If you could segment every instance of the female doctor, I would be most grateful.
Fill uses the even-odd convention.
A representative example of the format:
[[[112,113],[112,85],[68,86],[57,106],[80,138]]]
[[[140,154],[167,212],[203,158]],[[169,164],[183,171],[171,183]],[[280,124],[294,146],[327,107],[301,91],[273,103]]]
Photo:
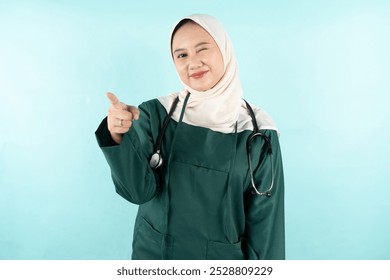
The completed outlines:
[[[285,259],[284,212],[284,186],[281,154],[278,139],[278,132],[271,119],[264,111],[245,102],[240,83],[237,63],[230,39],[219,22],[209,15],[196,14],[184,18],[175,26],[171,34],[171,54],[183,87],[181,91],[142,103],[138,108],[121,103],[112,92],[107,94],[110,104],[107,118],[103,120],[96,132],[96,137],[111,170],[111,174],[117,193],[130,202],[140,205],[134,227],[132,259]]]

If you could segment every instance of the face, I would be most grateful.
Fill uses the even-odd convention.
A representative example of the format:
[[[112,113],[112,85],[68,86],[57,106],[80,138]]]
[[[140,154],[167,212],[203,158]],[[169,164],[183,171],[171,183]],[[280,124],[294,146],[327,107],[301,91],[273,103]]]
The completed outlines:
[[[223,58],[217,44],[208,32],[197,24],[193,23],[186,23],[176,31],[172,41],[172,53],[176,69],[182,81],[188,86],[198,91],[206,91],[214,87],[222,77],[224,73],[224,67]]]

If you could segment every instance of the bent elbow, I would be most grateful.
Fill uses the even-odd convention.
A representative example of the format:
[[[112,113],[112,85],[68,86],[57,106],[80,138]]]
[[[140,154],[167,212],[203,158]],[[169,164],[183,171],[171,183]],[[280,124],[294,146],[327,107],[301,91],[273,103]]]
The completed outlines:
[[[125,184],[120,183],[114,181],[115,185],[116,192],[125,199],[131,203],[139,205],[147,202],[151,200],[155,196],[156,192],[156,183],[151,176],[145,176],[141,182],[133,182]]]

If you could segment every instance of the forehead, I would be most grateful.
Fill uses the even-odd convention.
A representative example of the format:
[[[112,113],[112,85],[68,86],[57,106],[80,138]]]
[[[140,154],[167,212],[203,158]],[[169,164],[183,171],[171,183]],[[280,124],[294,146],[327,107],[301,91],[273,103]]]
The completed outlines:
[[[189,47],[193,44],[195,44],[202,41],[203,42],[212,43],[216,44],[212,36],[203,28],[199,25],[195,23],[191,22],[187,22],[189,23],[186,23],[177,30],[174,35],[172,41],[172,49],[175,49],[177,47]]]

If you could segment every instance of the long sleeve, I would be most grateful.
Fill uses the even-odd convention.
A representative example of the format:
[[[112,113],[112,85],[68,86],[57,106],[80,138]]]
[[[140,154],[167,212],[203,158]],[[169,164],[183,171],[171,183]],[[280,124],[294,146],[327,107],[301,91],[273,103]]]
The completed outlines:
[[[123,135],[123,140],[118,146],[112,139],[108,130],[106,117],[101,123],[95,133],[98,143],[104,155],[111,170],[111,174],[117,193],[130,202],[137,204],[141,204],[146,202],[153,198],[156,192],[157,186],[157,181],[155,175],[149,165],[149,161],[148,157],[153,151],[153,144],[150,126],[150,114],[145,106],[140,105],[140,117],[138,121],[134,121],[133,125],[127,133]]]
[[[272,146],[272,160],[275,175],[271,198],[257,195],[248,192],[245,197],[245,213],[246,215],[244,240],[246,245],[246,253],[248,259],[285,259],[285,232],[284,209],[284,182],[282,160],[278,136],[275,131],[266,131],[266,134],[270,139]],[[259,168],[255,171],[254,178],[257,187],[260,187],[261,191],[265,191],[270,186],[272,175],[271,162],[268,155],[266,155],[266,149],[262,149],[262,154],[260,158],[261,162]]]

